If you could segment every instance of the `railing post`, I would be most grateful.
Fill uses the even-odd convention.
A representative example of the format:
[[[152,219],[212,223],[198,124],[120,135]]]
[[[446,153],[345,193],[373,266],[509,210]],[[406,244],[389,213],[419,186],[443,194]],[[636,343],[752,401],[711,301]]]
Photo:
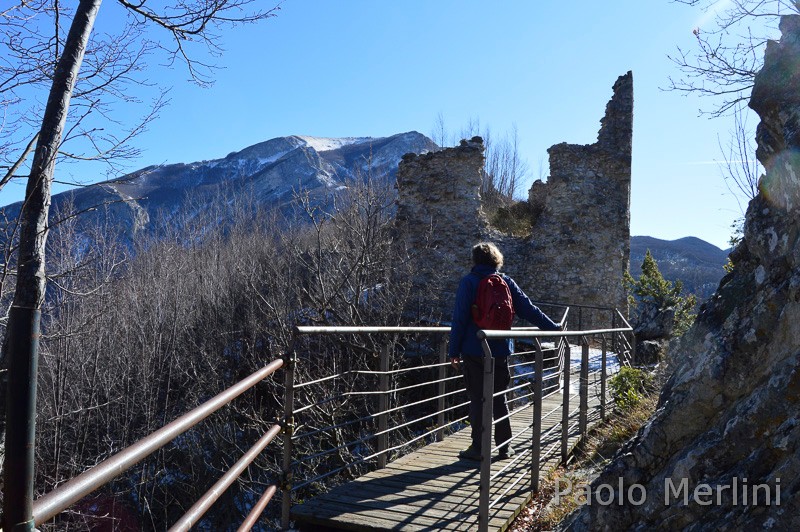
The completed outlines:
[[[630,346],[631,358],[630,365],[635,365],[639,362],[637,361],[636,346],[636,340],[635,335],[632,331],[630,334],[631,339]]]
[[[543,376],[544,367],[543,364],[543,354],[540,341],[536,339],[536,348],[534,370],[535,371],[534,382],[533,418],[532,433],[532,457],[531,468],[532,492],[539,492],[540,470],[541,440],[542,414]]]
[[[606,392],[607,370],[607,354],[606,339],[605,335],[602,335],[602,344],[601,367],[601,374],[600,407],[601,417],[604,422],[606,419]]]
[[[391,347],[387,344],[382,349],[380,355],[379,372],[379,385],[378,406],[378,425],[377,452],[379,453],[377,459],[377,467],[380,469],[386,467],[388,459],[386,451],[388,447],[388,415],[387,413],[389,401],[389,359]]]
[[[292,499],[292,467],[293,444],[292,439],[295,423],[293,412],[294,406],[294,377],[297,358],[296,352],[293,348],[286,356],[284,388],[284,416],[283,439],[282,482],[281,480],[282,499],[281,526],[283,530],[290,530],[290,515]]]
[[[580,393],[579,416],[579,429],[581,438],[587,437],[588,419],[588,382],[589,342],[587,337],[582,337],[582,351],[580,375]]]
[[[491,350],[485,338],[482,345],[484,354],[483,360],[484,364],[483,379],[482,427],[481,444],[481,455],[479,509],[479,532],[488,532],[490,496],[491,458],[492,444],[492,431],[493,427],[492,420],[494,385],[494,365]]]
[[[439,368],[438,369],[438,376],[437,393],[438,397],[437,406],[438,411],[437,422],[438,429],[435,434],[436,441],[442,441],[444,438],[444,433],[445,415],[444,410],[446,406],[445,396],[446,390],[446,384],[445,380],[447,376],[447,354],[448,340],[444,336],[439,344],[438,357]]]
[[[571,347],[567,337],[565,337],[565,356],[563,374],[562,420],[561,451],[562,461],[565,465],[568,458],[569,431],[570,377]]]

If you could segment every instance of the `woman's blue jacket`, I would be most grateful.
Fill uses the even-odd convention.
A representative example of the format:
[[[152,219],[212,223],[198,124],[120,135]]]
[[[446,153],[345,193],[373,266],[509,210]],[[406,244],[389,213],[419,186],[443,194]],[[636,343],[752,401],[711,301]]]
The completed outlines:
[[[478,284],[485,277],[493,273],[499,273],[493,267],[482,265],[475,265],[470,273],[461,279],[457,292],[451,327],[449,346],[449,358],[459,358],[463,356],[483,356],[481,342],[477,337],[478,326],[473,321],[471,308],[476,299]],[[513,302],[515,314],[543,330],[560,330],[559,325],[555,323],[537,307],[533,304],[512,278],[500,272],[501,276],[509,286]],[[488,341],[494,357],[506,357],[510,354],[511,346],[511,340],[496,339]]]

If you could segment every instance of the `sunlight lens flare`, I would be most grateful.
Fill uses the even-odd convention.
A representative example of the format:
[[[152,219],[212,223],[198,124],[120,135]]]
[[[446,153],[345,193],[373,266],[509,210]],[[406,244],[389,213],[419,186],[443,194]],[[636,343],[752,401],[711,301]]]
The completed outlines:
[[[759,183],[760,192],[771,204],[779,208],[789,211],[800,207],[800,178],[798,174],[800,170],[800,150],[794,149],[788,149],[776,154],[773,158],[770,170],[763,176]]]

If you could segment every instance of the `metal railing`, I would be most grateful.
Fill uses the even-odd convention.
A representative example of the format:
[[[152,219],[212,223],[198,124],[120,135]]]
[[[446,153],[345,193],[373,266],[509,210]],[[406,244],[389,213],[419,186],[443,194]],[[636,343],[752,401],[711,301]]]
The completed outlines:
[[[590,339],[599,338],[601,349],[601,367],[592,374],[600,381],[599,404],[601,418],[606,419],[606,384],[608,376],[607,359],[608,355],[607,340],[610,335],[613,345],[629,345],[626,335],[632,334],[632,328],[627,327],[577,331],[541,331],[535,330],[479,331],[478,336],[482,339],[484,368],[482,426],[491,427],[499,421],[492,421],[492,400],[506,391],[493,392],[494,365],[488,339],[518,339],[529,338],[535,340],[535,352],[533,394],[533,420],[531,424],[505,442],[500,442],[494,449],[491,444],[492,430],[482,431],[479,507],[478,525],[480,531],[487,531],[491,509],[529,474],[532,491],[537,492],[539,488],[541,463],[552,455],[555,448],[551,446],[542,456],[542,419],[550,414],[543,414],[543,399],[551,394],[542,383],[546,374],[541,338],[558,338],[559,365],[557,369],[561,375],[562,399],[560,407],[562,413],[560,442],[561,460],[565,464],[569,457],[569,446],[570,434],[576,427],[576,423],[569,423],[571,418],[578,414],[577,426],[579,438],[585,438],[588,432],[589,394],[589,371]],[[528,428],[532,431],[530,447],[517,455],[497,473],[491,475],[491,456],[495,450],[521,437]],[[522,471],[495,499],[491,499],[491,482],[523,459],[529,450],[531,454],[530,472]],[[568,338],[580,339],[581,351],[580,360],[573,364],[571,360],[571,345]],[[570,391],[571,372],[579,370],[579,390],[576,395]],[[630,365],[631,349],[617,352],[620,364]],[[571,410],[571,402],[577,397],[579,401],[578,409]],[[511,412],[511,416],[521,414],[524,410],[520,409]]]
[[[355,416],[346,420],[332,419],[331,425],[298,432],[285,441],[283,476],[298,481],[284,488],[282,527],[290,527],[291,497],[301,491],[304,499],[325,488],[320,484],[334,476],[370,464],[377,468],[385,467],[391,456],[413,448],[422,440],[441,440],[446,431],[465,427],[467,400],[460,375],[448,376],[446,337],[450,329],[446,327],[297,327],[299,336],[337,336],[356,335],[389,337],[382,345],[378,341],[373,344],[378,360],[376,369],[355,368],[314,380],[286,384],[287,389],[302,390],[324,382],[330,386],[325,399],[291,407],[292,426],[298,428],[311,422],[300,417],[323,407],[335,411],[342,404],[356,397],[373,399],[362,403]],[[542,399],[563,390],[560,448],[562,462],[568,459],[570,433],[577,429],[584,438],[588,429],[589,379],[594,378],[599,387],[600,417],[606,418],[606,392],[608,345],[612,345],[620,364],[630,365],[632,352],[627,336],[633,331],[623,319],[624,326],[582,331],[541,331],[533,327],[515,328],[509,331],[480,331],[484,346],[483,427],[491,427],[483,432],[479,496],[479,528],[488,531],[489,511],[530,473],[532,490],[538,491],[540,464],[555,452],[551,447],[542,455],[542,419],[556,412],[542,412]],[[533,350],[516,350],[510,358],[533,357],[533,362],[517,361],[509,364],[513,379],[507,390],[493,394],[493,363],[487,341],[490,337],[533,342]],[[492,398],[501,394],[510,394],[509,403],[520,403],[508,416],[518,416],[533,408],[531,423],[507,441],[492,447]],[[404,341],[402,335],[433,335],[435,360],[403,368],[409,357],[391,359],[391,353]],[[519,441],[530,431],[531,444],[498,472],[491,476],[491,455],[498,447]],[[530,472],[524,471],[493,501],[489,498],[491,483],[527,455],[531,455]],[[331,382],[351,378],[356,375],[373,377],[372,388],[364,381],[351,380],[350,387],[332,394]],[[433,379],[418,378],[411,384],[390,383],[393,377],[413,372],[435,374]],[[600,368],[589,372],[590,344],[593,340],[600,348]],[[296,445],[304,439],[326,435],[309,447],[319,450],[309,454],[297,451]],[[571,362],[570,338],[579,339],[582,357],[575,363]],[[411,401],[398,401],[397,395],[422,389],[428,392]],[[571,372],[580,372],[578,394],[570,393]],[[329,433],[344,430],[357,435],[345,442]],[[621,316],[615,309],[603,309],[615,325]],[[575,410],[570,410],[571,401],[577,397],[579,404]],[[324,461],[334,454],[336,467]],[[560,322],[567,324],[568,307]],[[543,346],[545,340],[553,340],[553,345]],[[335,445],[326,445],[324,441],[334,441]],[[570,423],[577,414],[577,423]]]
[[[32,522],[37,526],[45,523],[83,498],[106,484],[181,435],[286,365],[286,357],[275,360],[179,418],[61,485],[57,488],[32,502]],[[224,492],[246,469],[284,428],[279,424],[275,424],[196,502],[182,518],[171,527],[169,531],[185,531],[195,524]],[[269,486],[246,519],[239,530],[248,530],[256,521],[277,490],[277,486]],[[12,495],[8,490],[5,497]]]
[[[164,427],[35,500],[32,505],[32,522],[39,526],[132,467],[282,368],[283,372],[283,420],[273,425],[169,530],[189,530],[226,490],[281,433],[282,439],[280,480],[268,486],[238,530],[248,530],[257,522],[274,496],[281,491],[281,527],[289,529],[293,496],[302,491],[305,499],[342,472],[353,475],[373,467],[384,468],[390,459],[466,426],[468,401],[461,376],[448,374],[447,341],[450,327],[298,327],[293,350]],[[560,451],[562,462],[568,459],[570,433],[576,429],[585,437],[588,424],[589,378],[599,384],[600,416],[606,417],[607,355],[614,352],[621,364],[629,365],[634,353],[630,326],[618,310],[611,310],[612,328],[603,329],[549,332],[527,327],[503,331],[479,331],[484,347],[484,394],[482,458],[479,493],[479,529],[487,531],[491,509],[530,473],[531,490],[538,491],[540,464]],[[505,393],[513,406],[510,416],[520,416],[532,408],[531,421],[502,445],[522,441],[530,431],[530,445],[492,477],[490,468],[492,423],[492,398]],[[493,366],[488,339],[515,339],[517,346],[530,345],[531,349],[516,349],[509,359],[513,379],[507,390],[493,394]],[[322,358],[322,344],[314,346],[303,340],[333,335],[345,342],[342,368],[334,364],[322,373],[306,370],[315,365],[314,354]],[[492,501],[490,497],[491,483],[530,453],[531,471],[522,473]],[[543,413],[542,399],[562,391],[562,421],[543,435],[543,420],[552,417],[559,408]],[[589,372],[590,342],[601,348],[601,368]],[[569,338],[580,340],[581,358],[573,363]],[[342,338],[371,338],[376,335],[389,338],[381,343],[346,341]],[[578,393],[570,392],[571,373],[580,372]],[[542,437],[554,437],[560,429],[560,440],[542,449]],[[563,307],[562,326],[568,323],[569,308]],[[356,350],[363,354],[361,365],[353,363]],[[578,398],[578,408],[571,410],[572,401]]]

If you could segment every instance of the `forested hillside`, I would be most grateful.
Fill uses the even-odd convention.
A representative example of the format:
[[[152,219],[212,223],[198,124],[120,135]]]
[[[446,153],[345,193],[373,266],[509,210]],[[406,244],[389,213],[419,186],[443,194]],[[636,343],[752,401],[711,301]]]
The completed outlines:
[[[641,273],[641,266],[648,248],[665,279],[672,281],[681,280],[684,284],[685,293],[695,294],[700,302],[713,294],[725,272],[723,267],[727,261],[728,251],[722,250],[711,244],[695,237],[687,237],[671,241],[663,240],[647,236],[631,236],[630,274],[637,278]]]

